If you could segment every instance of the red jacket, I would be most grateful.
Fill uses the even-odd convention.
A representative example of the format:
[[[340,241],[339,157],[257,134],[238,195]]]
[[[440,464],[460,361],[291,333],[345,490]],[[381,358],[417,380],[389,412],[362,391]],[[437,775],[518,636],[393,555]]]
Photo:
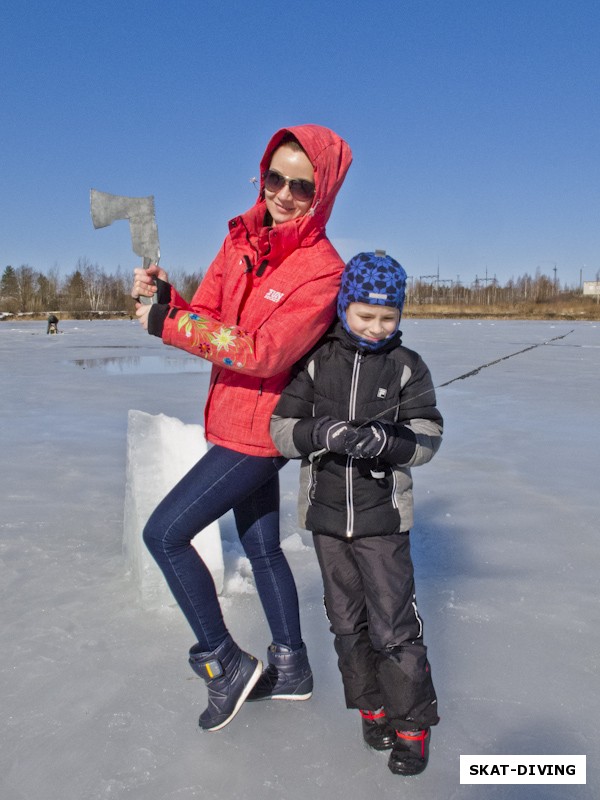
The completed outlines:
[[[214,363],[205,408],[205,428],[208,441],[251,455],[268,456],[279,455],[269,435],[270,418],[282,390],[289,381],[291,367],[325,332],[334,318],[337,294],[344,263],[325,235],[325,228],[336,196],[352,160],[349,146],[329,129],[314,124],[279,130],[272,138],[261,161],[261,185],[258,201],[249,211],[230,221],[228,235],[189,305],[171,287],[169,306],[162,331],[163,342],[202,357]],[[298,139],[313,165],[316,189],[312,207],[306,215],[273,227],[264,227],[265,207],[262,176],[283,136],[288,130]]]

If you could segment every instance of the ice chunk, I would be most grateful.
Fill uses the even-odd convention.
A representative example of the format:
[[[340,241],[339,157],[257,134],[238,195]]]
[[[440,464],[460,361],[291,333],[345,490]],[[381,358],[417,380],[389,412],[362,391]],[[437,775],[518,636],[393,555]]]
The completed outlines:
[[[203,455],[207,449],[202,426],[189,424],[163,414],[153,415],[137,410],[130,410],[128,416],[127,456],[123,543],[125,555],[140,592],[142,605],[149,609],[172,605],[174,601],[162,574],[142,542],[142,530],[148,518],[158,503],[178,481]],[[219,524],[215,522],[196,535],[192,543],[210,570],[218,592],[223,592],[224,566]]]

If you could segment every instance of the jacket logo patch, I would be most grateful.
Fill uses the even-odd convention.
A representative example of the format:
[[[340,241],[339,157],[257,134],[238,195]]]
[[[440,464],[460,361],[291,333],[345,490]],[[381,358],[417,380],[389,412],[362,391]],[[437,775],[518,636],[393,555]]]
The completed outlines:
[[[378,399],[382,399],[386,397],[387,395],[387,389],[383,388],[379,388],[377,392],[377,397]]]
[[[269,289],[263,298],[276,303],[283,299],[284,293],[280,292],[273,289]]]

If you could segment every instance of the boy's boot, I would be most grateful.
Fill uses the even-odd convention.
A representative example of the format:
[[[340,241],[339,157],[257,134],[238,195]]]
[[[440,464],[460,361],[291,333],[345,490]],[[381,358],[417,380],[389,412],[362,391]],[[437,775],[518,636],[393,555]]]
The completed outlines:
[[[304,644],[297,650],[292,650],[285,646],[273,643],[269,646],[267,654],[268,665],[247,698],[248,702],[267,699],[306,700],[311,697],[313,688],[313,678],[307,655],[307,650]]]
[[[428,763],[430,735],[430,728],[420,730],[396,731],[397,737],[390,754],[388,765],[390,770],[395,774],[408,776],[418,774],[424,771]]]
[[[392,748],[396,740],[396,731],[390,724],[387,719],[384,709],[382,708],[376,711],[360,710],[362,721],[362,730],[364,740],[368,746],[376,750],[384,750]]]
[[[200,715],[199,724],[204,730],[211,731],[219,730],[229,723],[238,712],[247,696],[259,678],[262,670],[262,662],[239,648],[229,634],[226,639],[212,653],[201,652],[199,644],[191,648],[189,655],[189,662],[194,672],[205,680],[208,690],[208,705],[205,711]]]

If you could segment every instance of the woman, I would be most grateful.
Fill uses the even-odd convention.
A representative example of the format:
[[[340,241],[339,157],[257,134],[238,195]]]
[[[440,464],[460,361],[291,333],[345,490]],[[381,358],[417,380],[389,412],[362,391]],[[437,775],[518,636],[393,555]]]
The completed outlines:
[[[352,159],[349,146],[332,131],[314,124],[279,130],[270,140],[262,160],[259,198],[250,210],[229,222],[229,233],[190,304],[185,302],[168,283],[167,274],[156,266],[135,270],[133,297],[157,295],[155,304],[135,306],[141,325],[167,343],[211,361],[213,368],[205,409],[206,438],[214,445],[157,507],[144,529],[144,538],[198,640],[189,652],[190,665],[208,684],[208,707],[200,717],[200,727],[213,732],[229,723],[246,699],[308,699],[312,692],[312,675],[301,634],[295,582],[279,544],[279,470],[285,463],[269,436],[270,417],[295,362],[322,336],[334,318],[337,293],[344,264],[326,236],[325,226]],[[262,663],[239,648],[226,629],[211,574],[190,543],[195,534],[232,509],[239,535],[253,569],[256,585],[271,631],[267,668],[261,675]]]

